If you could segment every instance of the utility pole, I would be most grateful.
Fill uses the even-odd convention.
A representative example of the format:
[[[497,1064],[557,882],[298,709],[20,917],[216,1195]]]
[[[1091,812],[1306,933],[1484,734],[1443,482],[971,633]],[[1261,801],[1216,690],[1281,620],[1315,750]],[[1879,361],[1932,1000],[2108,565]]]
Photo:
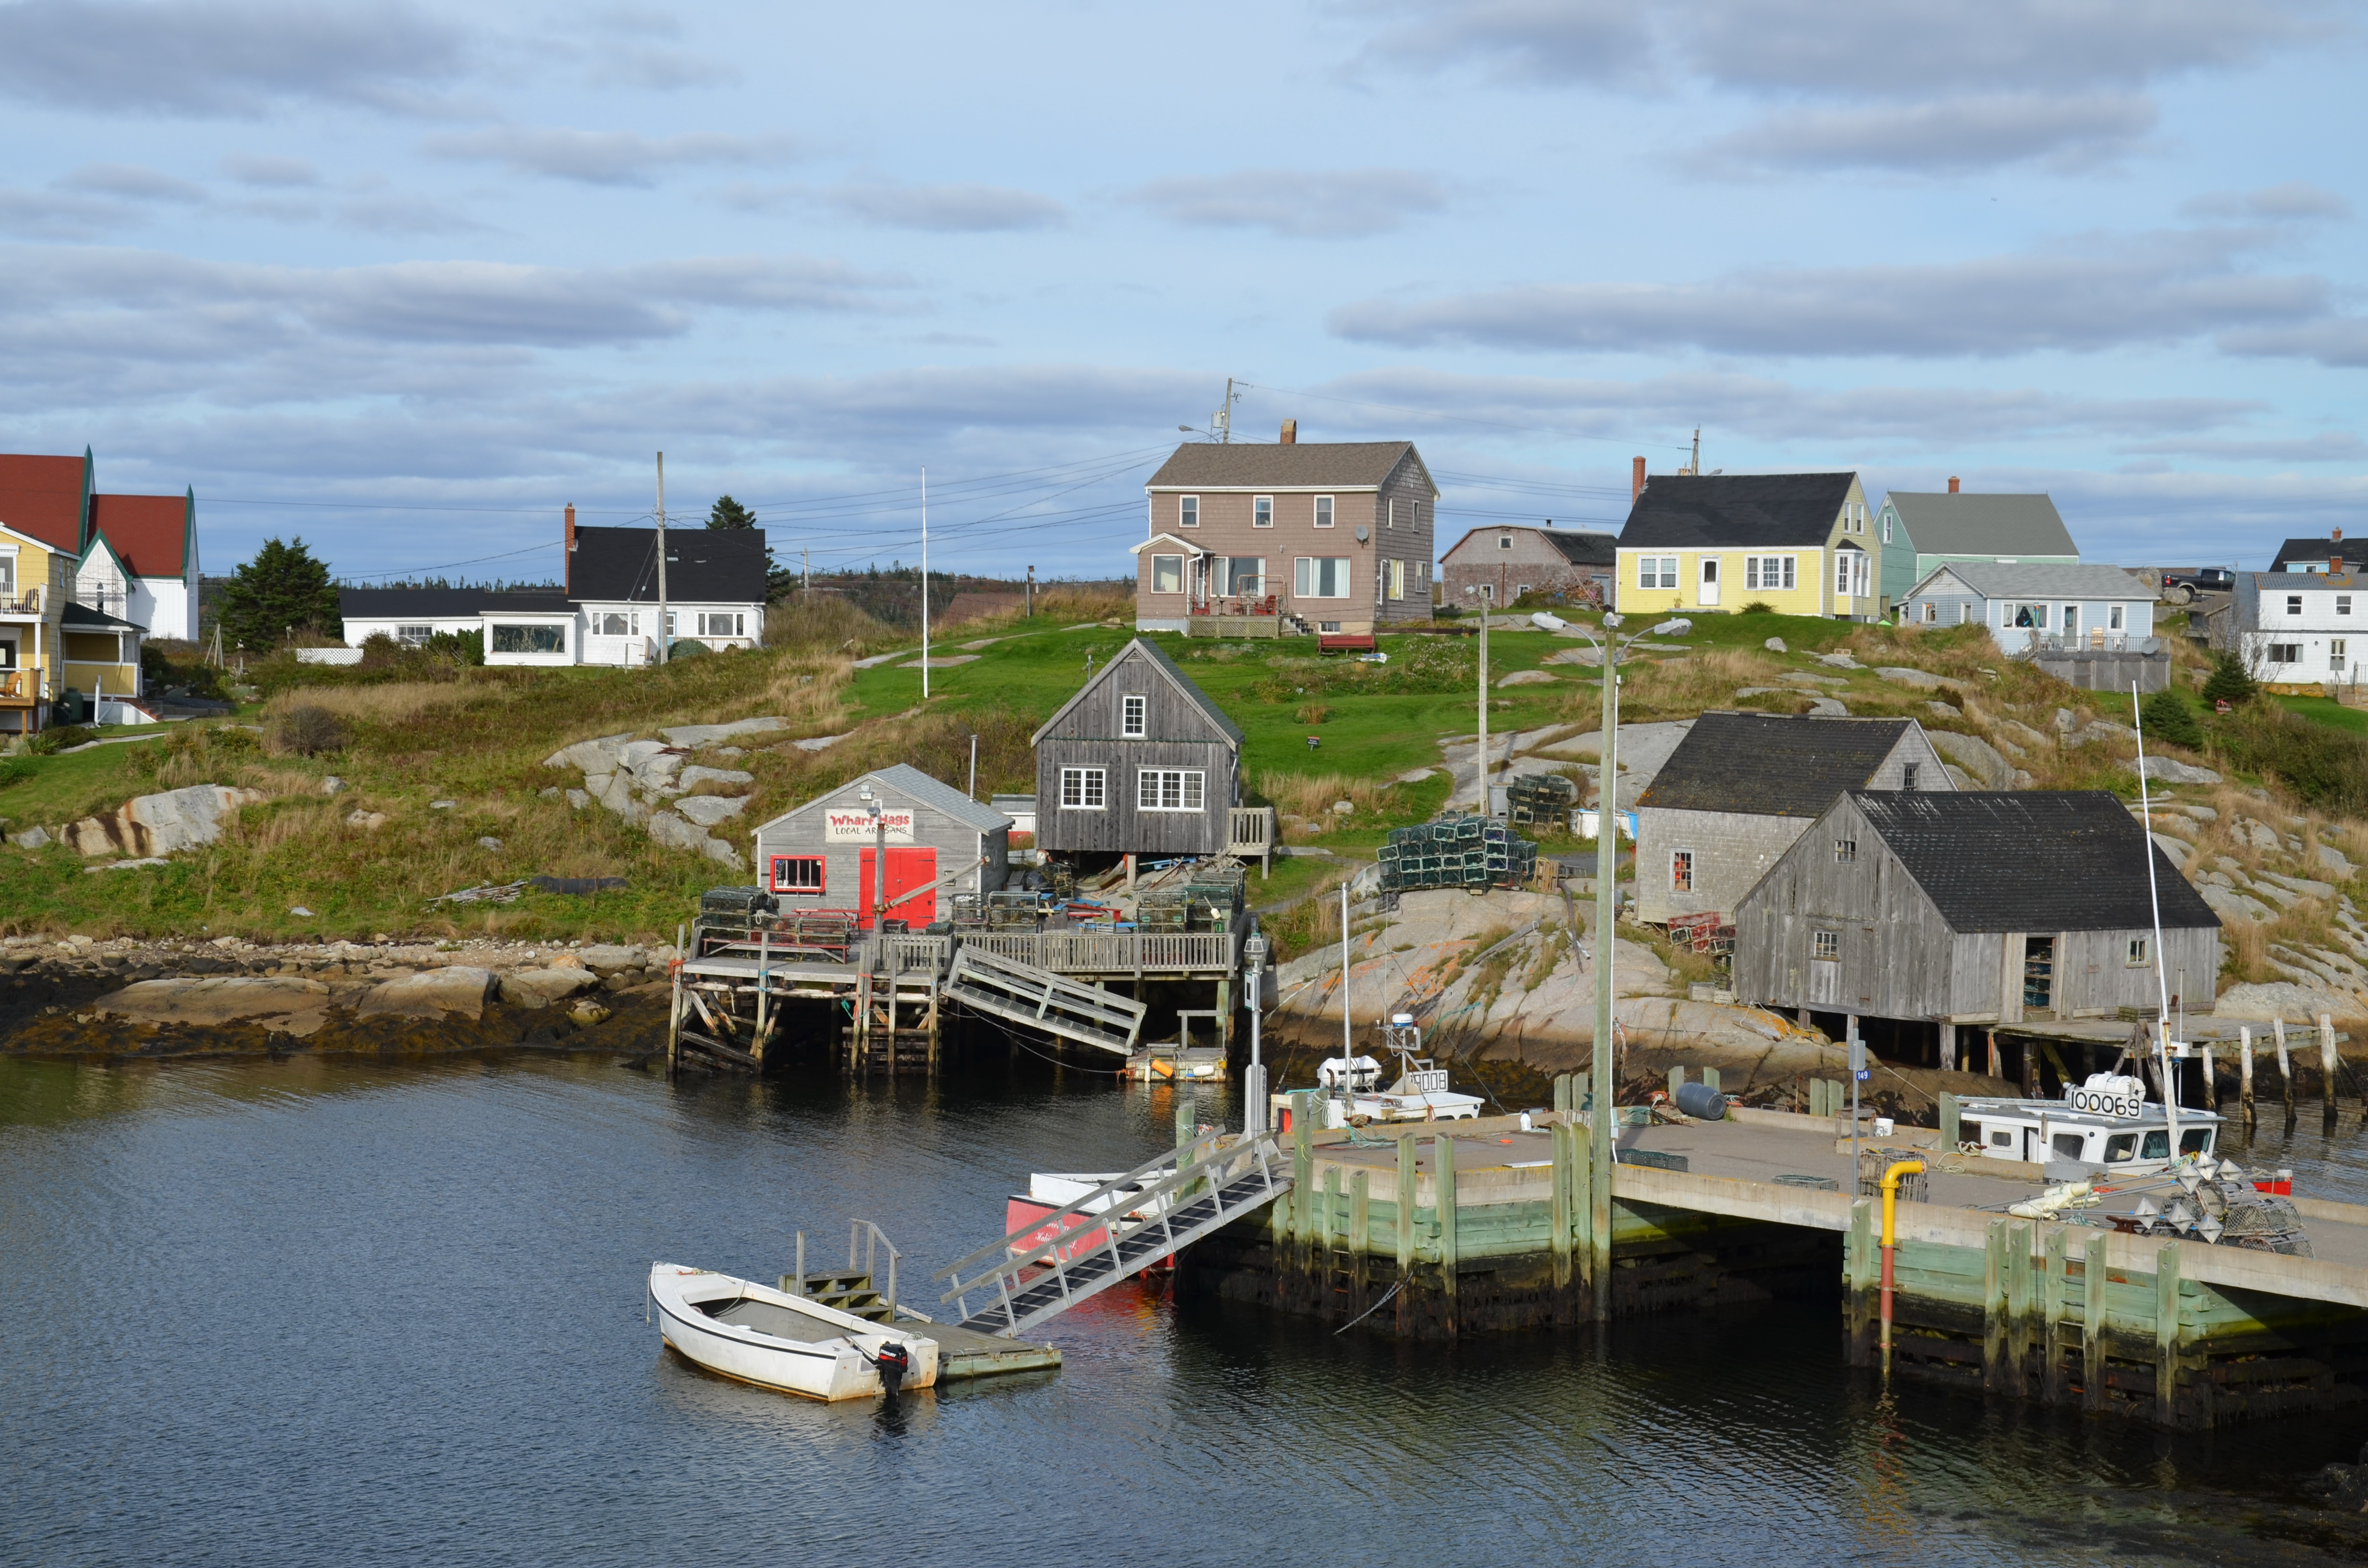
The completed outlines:
[[[810,546],[802,550],[803,575],[802,593],[811,595],[811,554]]]
[[[1591,1062],[1590,1179],[1593,1310],[1597,1322],[1608,1321],[1611,1267],[1611,1191],[1614,1142],[1618,1128],[1612,1065],[1615,1020],[1613,971],[1618,829],[1617,795],[1618,649],[1613,635],[1622,618],[1613,612],[1603,617],[1601,733],[1600,760],[1597,849],[1597,924],[1594,960],[1596,994],[1595,1024]]]
[[[657,479],[655,520],[657,568],[658,608],[657,612],[661,665],[669,663],[672,635],[667,597],[666,518],[663,450],[657,452],[656,473]]]
[[[974,801],[976,798],[976,785],[978,736],[974,732],[970,737],[970,753],[969,781],[967,792],[969,798]]]
[[[1240,398],[1240,393],[1236,392],[1235,378],[1228,377],[1224,403],[1212,417],[1212,424],[1220,444],[1230,444],[1231,410]]]
[[[925,703],[930,697],[927,493],[926,465],[920,470],[921,540],[920,586],[921,590],[921,674],[922,694]]]
[[[1491,815],[1487,700],[1488,680],[1488,629],[1490,604],[1484,585],[1478,660],[1477,687],[1477,712],[1478,744],[1475,760],[1478,773],[1480,815],[1486,818]]]
[[[1692,439],[1690,475],[1699,477],[1702,473],[1700,456],[1700,427],[1696,426],[1694,431]]]
[[[1024,605],[1024,618],[1032,619],[1032,608],[1033,591],[1035,586],[1034,569],[1031,563],[1027,568]]]

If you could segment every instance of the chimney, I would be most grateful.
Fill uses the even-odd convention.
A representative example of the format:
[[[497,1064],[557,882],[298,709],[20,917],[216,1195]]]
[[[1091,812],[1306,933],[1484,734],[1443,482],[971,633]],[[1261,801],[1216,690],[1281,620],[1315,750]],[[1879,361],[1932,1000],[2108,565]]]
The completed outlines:
[[[1283,445],[1296,445],[1297,434],[1296,419],[1284,419],[1281,426],[1280,442]]]
[[[2328,564],[2328,571],[2330,574],[2340,576],[2343,574],[2345,570],[2345,563],[2340,555],[2331,556]]]
[[[2330,543],[2339,544],[2342,541],[2342,530],[2339,528],[2331,529]]]
[[[1640,494],[1646,481],[1646,459],[1640,455],[1634,458],[1632,463],[1632,506]]]
[[[1948,481],[1948,494],[1955,494],[1960,493],[1960,481],[1958,477],[1952,475]]]
[[[568,504],[564,510],[564,577],[567,593],[572,598],[572,578],[573,556],[577,547],[575,526],[575,508],[573,504]]]

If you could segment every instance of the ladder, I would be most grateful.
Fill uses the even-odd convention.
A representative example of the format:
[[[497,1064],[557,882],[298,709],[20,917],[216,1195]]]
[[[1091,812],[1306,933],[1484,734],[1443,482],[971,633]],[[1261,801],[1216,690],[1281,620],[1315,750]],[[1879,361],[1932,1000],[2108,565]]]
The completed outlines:
[[[939,1301],[955,1304],[962,1328],[1012,1338],[1283,1195],[1292,1187],[1292,1156],[1272,1132],[1217,1135],[1158,1155],[1034,1222],[965,1257],[932,1277],[952,1284]],[[991,1291],[992,1301],[973,1313],[966,1297]],[[965,1279],[962,1270],[988,1264]]]
[[[942,994],[972,1009],[1122,1055],[1131,1053],[1147,1009],[1144,1004],[1080,983],[1025,961],[991,954],[965,943],[957,952]]]

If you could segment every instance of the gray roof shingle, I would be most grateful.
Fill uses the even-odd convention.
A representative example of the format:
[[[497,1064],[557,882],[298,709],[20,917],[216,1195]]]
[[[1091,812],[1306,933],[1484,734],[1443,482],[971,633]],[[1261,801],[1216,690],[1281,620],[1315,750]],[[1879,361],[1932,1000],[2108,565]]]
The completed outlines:
[[[1985,598],[2010,597],[2115,599],[2151,601],[2157,596],[2139,580],[2118,567],[2098,564],[2001,563],[1991,562],[1952,562],[1934,569],[1924,580],[1926,584],[1944,573],[1952,574]],[[1920,582],[1910,594],[1920,593],[1925,585]]]
[[[1816,473],[1651,477],[1634,503],[1618,540],[1621,547],[1812,547],[1825,544],[1837,523],[1856,475],[1852,472]]]
[[[980,803],[908,764],[899,763],[867,772],[762,824],[766,828],[838,799],[870,778],[984,833],[1012,827],[1013,819],[985,804]]]
[[[1401,460],[1410,456],[1424,485],[1437,492],[1411,441],[1381,442],[1266,444],[1195,442],[1180,445],[1146,483],[1146,490],[1233,489],[1334,487],[1345,490],[1376,488],[1387,481]]]
[[[1815,818],[1845,791],[1863,788],[1906,733],[1918,728],[1914,720],[1870,720],[1725,712],[1702,713],[1637,802],[1639,807]]]
[[[1892,491],[1884,498],[1896,510],[1918,553],[2018,556],[2078,556],[2078,548],[2048,494],[1915,493]]]
[[[2123,801],[2108,791],[1998,791],[1917,792],[1853,790],[1850,798],[1953,930],[1960,932],[2142,930],[2153,925],[2148,876],[2150,855],[2165,928],[2218,927],[2219,918],[2145,833]]]

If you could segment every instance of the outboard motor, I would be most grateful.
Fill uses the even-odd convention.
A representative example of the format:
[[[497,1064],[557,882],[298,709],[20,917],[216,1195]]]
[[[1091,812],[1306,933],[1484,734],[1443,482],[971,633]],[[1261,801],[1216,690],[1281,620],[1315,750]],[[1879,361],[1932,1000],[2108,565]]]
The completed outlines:
[[[885,1393],[892,1399],[899,1395],[902,1381],[909,1370],[910,1359],[907,1347],[900,1343],[891,1342],[883,1344],[877,1357],[871,1358],[879,1372]]]

